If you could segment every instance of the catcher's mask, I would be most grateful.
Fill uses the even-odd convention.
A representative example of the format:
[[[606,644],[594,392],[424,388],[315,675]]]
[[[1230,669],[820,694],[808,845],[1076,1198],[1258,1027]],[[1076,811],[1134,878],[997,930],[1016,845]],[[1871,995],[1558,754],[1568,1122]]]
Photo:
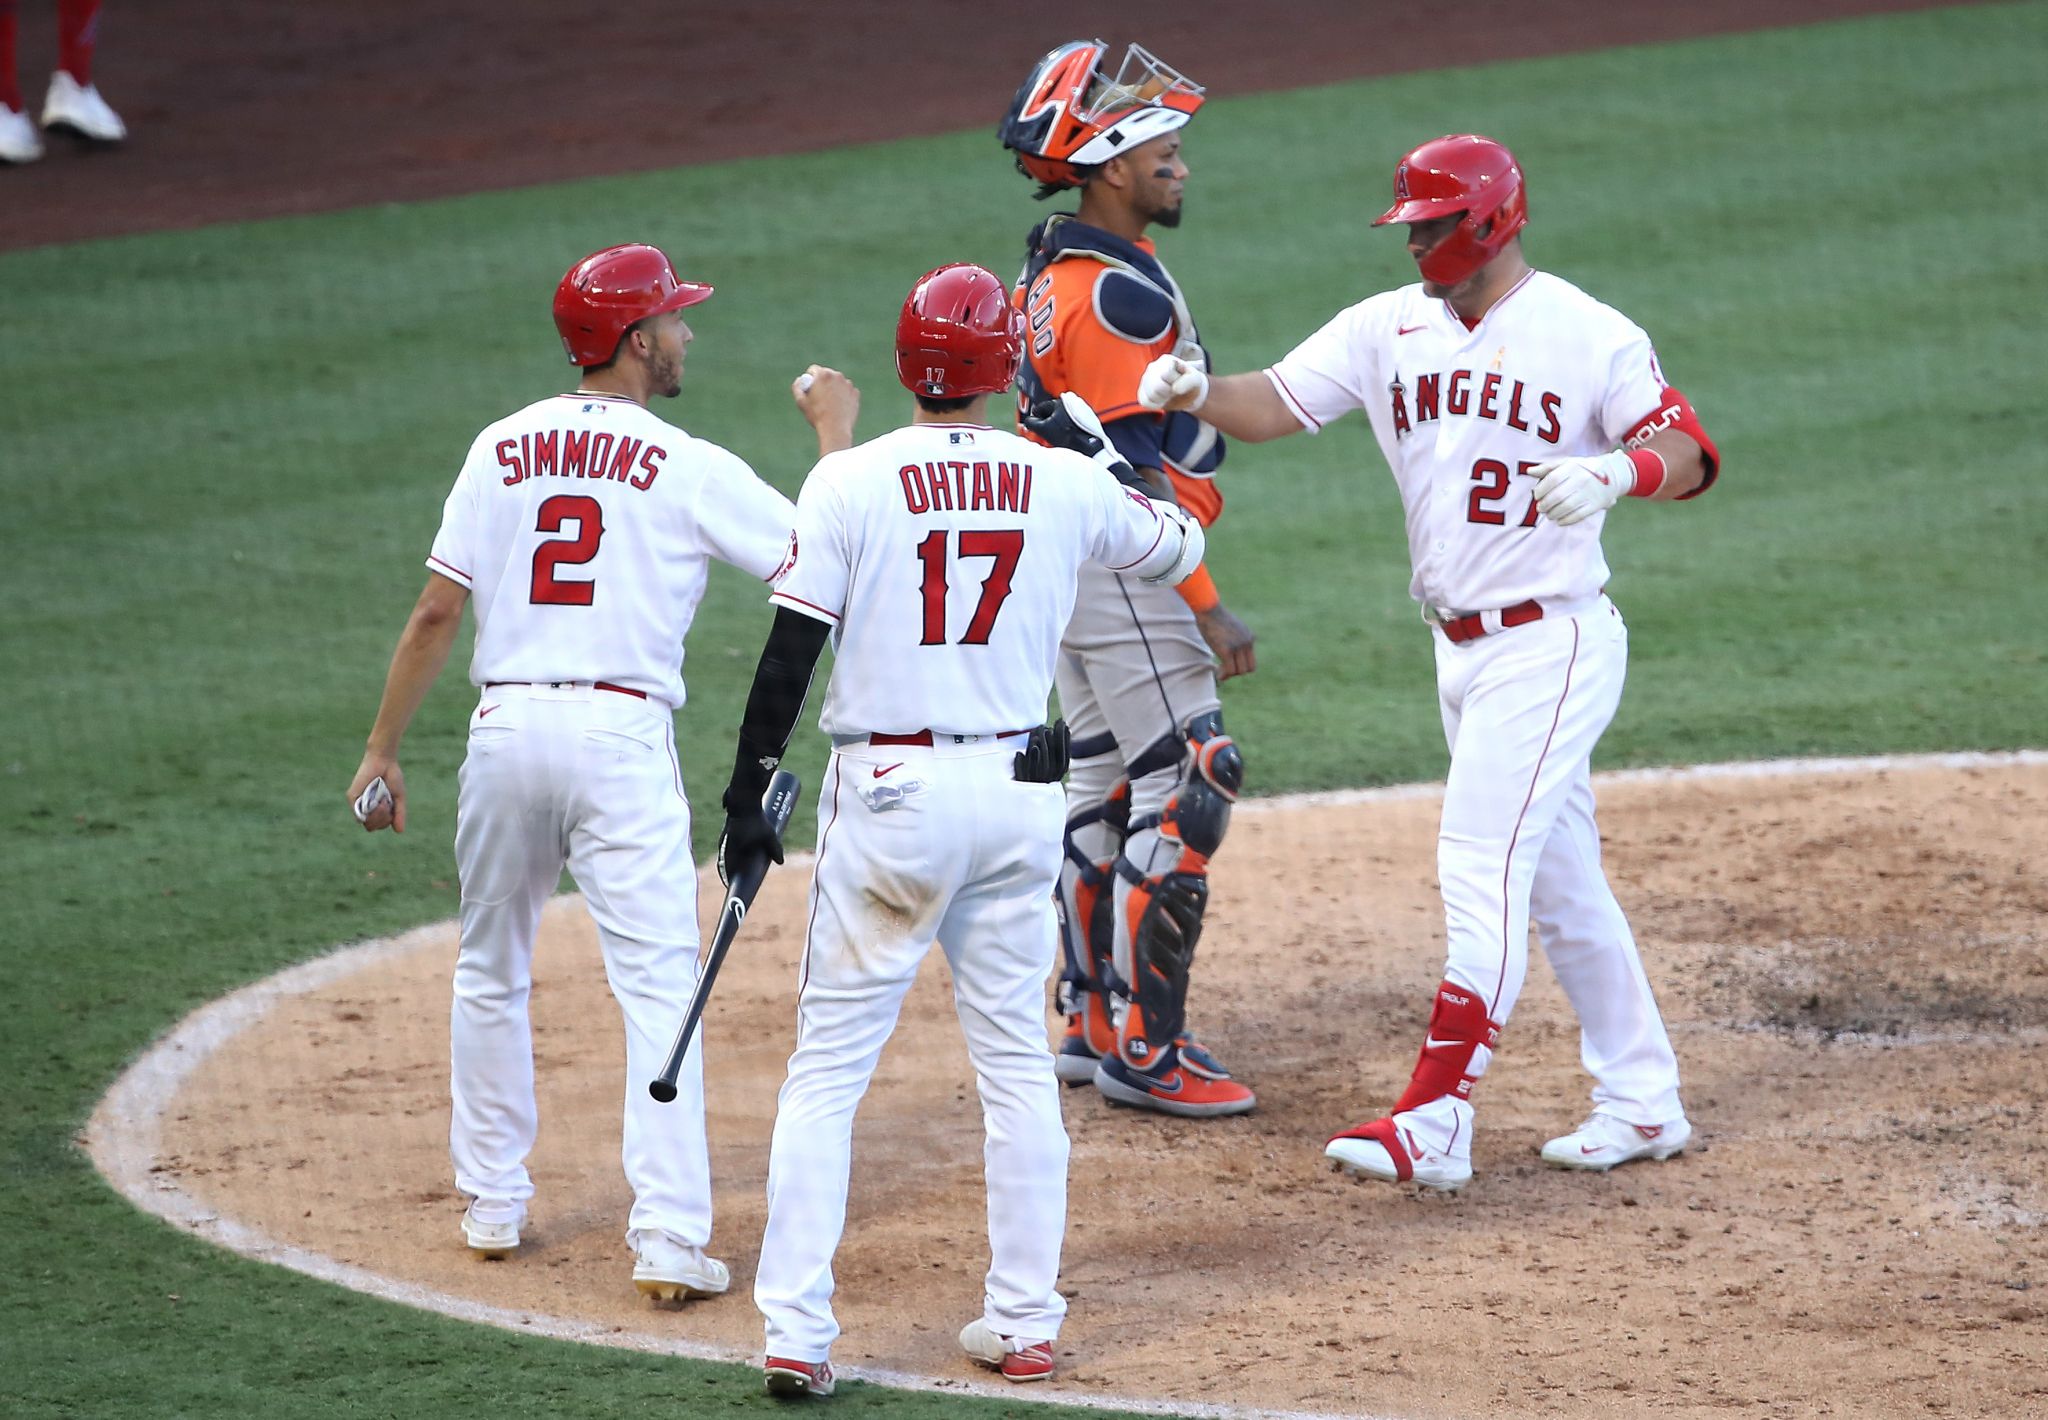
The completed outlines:
[[[1108,46],[1100,39],[1065,43],[1041,59],[1016,95],[997,132],[1002,144],[1015,152],[1018,169],[1052,190],[1082,186],[1088,170],[1141,144],[1184,125],[1204,101],[1204,90],[1136,44],[1129,45],[1112,79],[1103,68]]]
[[[956,399],[1008,390],[1015,378],[1024,355],[1025,315],[1011,304],[1008,288],[992,272],[973,264],[955,263],[928,272],[915,283],[902,308],[895,337],[896,361],[900,382],[914,393],[933,399]]]
[[[1395,203],[1372,225],[1422,222],[1462,213],[1462,221],[1417,261],[1422,275],[1429,281],[1449,287],[1467,279],[1498,255],[1527,222],[1527,206],[1523,175],[1512,153],[1500,143],[1478,135],[1462,134],[1442,137],[1418,146],[1399,161],[1394,176]]]
[[[571,363],[584,367],[603,364],[612,358],[625,331],[639,320],[699,303],[713,294],[711,285],[680,281],[668,256],[652,245],[630,244],[608,248],[585,257],[570,268],[559,284],[553,302],[553,318]]]

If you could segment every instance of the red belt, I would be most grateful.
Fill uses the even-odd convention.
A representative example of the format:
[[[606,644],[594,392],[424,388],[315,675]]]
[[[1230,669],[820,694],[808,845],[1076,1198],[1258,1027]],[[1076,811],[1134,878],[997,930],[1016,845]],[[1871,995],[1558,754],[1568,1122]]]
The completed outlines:
[[[627,695],[642,699],[648,699],[646,692],[636,689],[602,681],[592,683],[594,689]],[[485,688],[494,688],[504,685],[571,687],[580,683],[570,682],[540,683],[524,682],[496,682],[486,684]]]
[[[1463,643],[1488,635],[1481,612],[1436,623],[1444,634],[1452,643]],[[1544,611],[1540,603],[1532,599],[1504,609],[1499,613],[1501,629],[1516,627],[1543,619]]]
[[[868,743],[872,746],[904,746],[933,747],[935,742],[934,732],[928,729],[908,734],[871,733],[868,737]],[[995,732],[995,738],[1029,734],[1024,730]],[[949,732],[940,732],[947,738],[954,738]]]

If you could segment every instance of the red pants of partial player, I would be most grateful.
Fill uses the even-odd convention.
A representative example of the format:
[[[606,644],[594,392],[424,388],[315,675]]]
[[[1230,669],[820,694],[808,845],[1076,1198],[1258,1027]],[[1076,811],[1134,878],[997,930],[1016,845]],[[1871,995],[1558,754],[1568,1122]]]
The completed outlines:
[[[82,86],[91,85],[91,65],[97,37],[97,22],[101,0],[58,0],[59,46],[58,67],[69,74]],[[0,104],[18,111],[26,109],[20,89],[17,56],[18,0],[0,0]]]

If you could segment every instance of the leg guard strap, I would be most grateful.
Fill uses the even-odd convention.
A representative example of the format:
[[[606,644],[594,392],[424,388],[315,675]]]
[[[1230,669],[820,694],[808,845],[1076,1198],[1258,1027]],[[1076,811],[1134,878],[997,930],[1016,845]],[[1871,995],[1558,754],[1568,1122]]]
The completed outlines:
[[[1333,1136],[1328,1142],[1333,1143],[1340,1139],[1360,1139],[1378,1143],[1383,1147],[1393,1163],[1398,1181],[1406,1182],[1413,1178],[1413,1165],[1408,1149],[1398,1140],[1397,1127],[1392,1117],[1382,1117],[1369,1122],[1353,1126]]]

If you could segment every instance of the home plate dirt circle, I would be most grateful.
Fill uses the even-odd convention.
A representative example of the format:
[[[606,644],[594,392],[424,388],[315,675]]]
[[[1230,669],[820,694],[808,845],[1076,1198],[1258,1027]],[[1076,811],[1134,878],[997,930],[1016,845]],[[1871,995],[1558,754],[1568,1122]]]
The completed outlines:
[[[1194,1022],[1262,1098],[1253,1116],[1192,1124],[1110,1108],[1089,1088],[1063,1093],[1074,1155],[1059,1377],[1027,1398],[1200,1414],[1616,1417],[1745,1409],[1755,1415],[2012,1415],[2048,1412],[2048,969],[2048,754],[1768,763],[1599,776],[1609,873],[1633,921],[1678,1046],[1697,1143],[1681,1158],[1592,1177],[1542,1168],[1534,1150],[1587,1108],[1572,1016],[1541,958],[1481,1087],[1474,1184],[1450,1198],[1334,1175],[1319,1153],[1329,1131],[1385,1108],[1410,1070],[1443,954],[1434,873],[1435,785],[1245,803],[1222,855],[1191,997]],[[447,997],[454,924],[343,950],[214,1002],[152,1047],[101,1102],[84,1139],[101,1171],[139,1205],[239,1251],[413,1304],[520,1329],[709,1358],[758,1360],[761,1330],[747,1293],[759,1251],[768,1128],[794,1030],[793,995],[808,872],[799,860],[771,876],[723,973],[706,1020],[717,1223],[713,1251],[733,1265],[734,1292],[714,1301],[654,1307],[632,1289],[618,1142],[624,1047],[589,921],[576,897],[547,911],[532,998],[542,1116],[527,1244],[507,1263],[479,1263],[462,1248],[446,1153]],[[939,954],[931,955],[858,1118],[849,1224],[838,1266],[842,1372],[928,1388],[989,1392],[956,1348],[954,1332],[978,1312],[986,1255],[979,1113]]]

